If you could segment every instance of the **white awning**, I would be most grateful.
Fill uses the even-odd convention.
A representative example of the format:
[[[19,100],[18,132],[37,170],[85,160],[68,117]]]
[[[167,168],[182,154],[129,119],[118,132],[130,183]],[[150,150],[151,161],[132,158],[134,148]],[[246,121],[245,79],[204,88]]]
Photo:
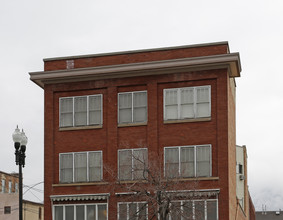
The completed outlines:
[[[172,195],[176,196],[180,196],[180,197],[184,196],[195,197],[207,197],[216,196],[220,193],[220,189],[206,189],[202,190],[183,190],[169,191],[165,191],[168,193],[172,193]]]
[[[82,194],[64,195],[50,195],[51,201],[81,201],[98,200],[105,200],[109,197],[109,193],[104,193],[106,194]]]

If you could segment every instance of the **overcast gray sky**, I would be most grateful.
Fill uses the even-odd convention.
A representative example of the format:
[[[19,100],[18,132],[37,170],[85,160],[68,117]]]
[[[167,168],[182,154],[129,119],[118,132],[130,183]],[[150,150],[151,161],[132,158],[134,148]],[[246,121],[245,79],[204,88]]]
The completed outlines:
[[[0,0],[0,71],[1,75],[0,86],[0,135],[1,139],[0,164],[0,170],[7,172],[18,171],[14,161],[14,148],[11,136],[17,124],[26,131],[28,138],[26,165],[24,169],[24,184],[30,186],[43,181],[43,90],[30,81],[28,72],[43,71],[43,58],[101,53],[108,52],[176,46],[225,41],[229,42],[231,52],[240,52],[242,67],[241,78],[236,78],[237,88],[237,145],[247,145],[248,153],[249,187],[256,209],[261,210],[262,204],[266,205],[268,210],[283,209],[283,171],[282,112],[283,104],[282,83],[283,75],[280,66],[283,57],[282,53],[283,49],[282,41],[283,35],[283,0],[200,0],[196,1],[186,0],[145,0],[141,1],[133,0],[84,0],[80,1],[70,0]],[[43,200],[43,193],[31,190],[25,194],[23,198],[39,202]],[[43,189],[43,184],[39,184],[36,189]]]

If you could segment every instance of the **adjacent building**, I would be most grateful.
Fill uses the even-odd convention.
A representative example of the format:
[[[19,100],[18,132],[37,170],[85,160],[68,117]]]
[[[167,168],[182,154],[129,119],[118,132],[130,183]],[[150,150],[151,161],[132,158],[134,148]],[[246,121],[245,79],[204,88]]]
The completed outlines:
[[[1,188],[0,199],[0,220],[18,220],[19,218],[19,194],[18,190],[19,182],[19,177],[18,173],[6,173],[2,171],[0,171]],[[32,202],[27,200],[23,200],[23,220],[42,220],[44,219],[44,215],[43,211],[44,205],[41,203]]]
[[[279,211],[258,211],[255,213],[256,217],[256,220],[283,220],[283,215],[281,210],[277,210]]]
[[[143,172],[134,169],[143,164],[150,166],[154,161],[160,160],[162,178],[176,180],[176,184],[183,187],[170,191],[175,200],[170,206],[179,205],[183,212],[190,213],[193,219],[218,220],[248,220],[252,214],[251,202],[247,188],[246,147],[236,146],[235,108],[236,104],[236,78],[240,77],[241,67],[239,53],[231,53],[227,42],[205,44],[101,54],[44,59],[44,71],[30,73],[31,80],[44,90],[44,184],[44,199],[45,219],[61,220],[118,219],[132,219],[131,213],[138,219],[150,219],[152,208],[145,199],[136,197],[135,201],[122,202],[122,197],[126,197],[134,193],[126,190],[116,189],[116,185],[125,186],[130,184],[147,186],[148,182]],[[185,219],[185,217],[170,211],[169,219]],[[182,196],[191,193],[199,198],[188,201]],[[197,182],[196,188],[191,188],[192,182]],[[155,190],[149,190],[148,194],[155,194]]]

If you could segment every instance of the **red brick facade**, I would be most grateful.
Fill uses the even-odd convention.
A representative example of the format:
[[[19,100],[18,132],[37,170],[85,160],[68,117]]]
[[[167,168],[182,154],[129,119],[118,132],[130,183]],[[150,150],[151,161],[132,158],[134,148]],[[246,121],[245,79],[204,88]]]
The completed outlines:
[[[45,219],[52,219],[52,203],[49,196],[60,195],[87,194],[94,193],[110,193],[108,208],[108,219],[117,219],[117,212],[116,197],[107,181],[107,172],[103,172],[103,181],[97,182],[63,184],[59,182],[59,153],[90,151],[103,151],[103,164],[113,168],[117,170],[118,149],[147,147],[149,159],[163,156],[164,147],[169,146],[199,145],[208,144],[212,145],[212,177],[202,178],[199,182],[199,189],[219,189],[218,202],[218,220],[249,219],[249,212],[248,201],[245,210],[238,210],[236,195],[235,147],[236,143],[235,114],[235,88],[234,77],[240,75],[240,63],[238,59],[238,54],[234,54],[237,59],[224,60],[218,60],[219,57],[231,56],[227,42],[211,44],[153,50],[62,58],[45,60],[45,71],[40,73],[31,73],[31,79],[44,88],[45,100],[45,137],[44,158],[45,194],[44,198],[45,204]],[[211,117],[200,120],[179,120],[168,122],[163,120],[163,90],[170,88],[190,87],[211,85]],[[59,97],[103,94],[103,125],[99,126],[80,128],[63,129],[59,127]],[[118,93],[147,90],[147,123],[118,126],[117,99]],[[143,64],[147,67],[143,73],[136,71],[117,76],[108,77],[104,75],[103,68],[112,67],[127,68],[129,64]],[[185,59],[195,63],[185,66],[163,67],[147,73],[151,63],[158,65],[161,60],[163,64],[170,60],[181,61]],[[95,70],[100,67],[102,77],[97,74],[90,76],[73,77],[72,72],[78,70]],[[49,73],[60,74],[65,72],[68,76],[60,76],[53,80],[52,76],[44,78]],[[66,60],[74,61],[74,69],[66,69]],[[209,62],[204,63],[203,58],[212,58]],[[188,178],[186,181],[193,181]]]

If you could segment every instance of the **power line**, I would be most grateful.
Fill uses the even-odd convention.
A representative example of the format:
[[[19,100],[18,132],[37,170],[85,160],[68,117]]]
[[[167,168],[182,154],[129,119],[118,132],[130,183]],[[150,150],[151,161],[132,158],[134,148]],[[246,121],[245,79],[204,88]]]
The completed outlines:
[[[43,193],[44,191],[39,189],[33,188],[36,186],[40,184],[44,183],[44,181],[37,183],[31,186],[25,185],[23,186],[28,188],[23,194],[23,195],[32,189],[33,190],[37,191],[38,192]]]

